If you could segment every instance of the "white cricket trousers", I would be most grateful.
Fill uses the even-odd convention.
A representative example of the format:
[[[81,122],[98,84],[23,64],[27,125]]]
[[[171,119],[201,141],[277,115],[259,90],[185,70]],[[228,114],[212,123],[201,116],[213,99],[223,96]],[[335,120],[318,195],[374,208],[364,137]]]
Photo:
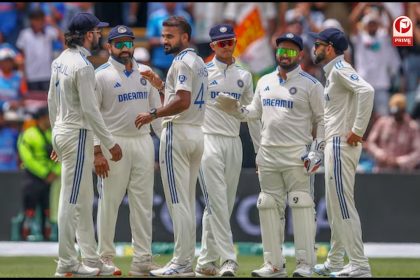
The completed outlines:
[[[166,201],[169,212],[172,219],[174,234],[174,252],[172,260],[174,263],[181,264],[192,263],[195,254],[196,232],[196,188],[197,180],[201,159],[203,152],[203,135],[201,126],[197,126],[167,122],[161,134],[160,153],[160,167],[163,186]]]
[[[364,267],[369,267],[368,259],[364,254],[361,225],[354,199],[354,189],[356,169],[362,150],[362,146],[353,147],[347,144],[344,138],[334,137],[326,142],[325,153],[325,175],[326,195],[327,213],[329,222],[331,229],[331,247],[327,259],[332,266],[342,267],[344,260],[344,253],[347,253],[350,263]]]
[[[79,262],[77,253],[74,242],[76,238],[83,258],[89,261],[95,261],[100,258],[96,251],[97,247],[94,231],[93,216],[92,212],[93,208],[93,200],[94,196],[92,172],[93,164],[93,135],[91,131],[84,129],[77,129],[63,133],[54,131],[53,138],[54,149],[57,153],[62,164],[61,185],[58,213],[59,255],[59,261],[58,266],[71,266]]]
[[[256,158],[258,166],[258,175],[261,191],[271,196],[276,201],[276,206],[274,210],[279,218],[279,224],[272,224],[279,231],[272,233],[280,237],[280,244],[263,245],[270,243],[268,238],[264,235],[262,230],[262,236],[264,255],[264,262],[270,262],[277,267],[282,267],[282,263],[272,263],[280,260],[274,260],[267,256],[271,255],[282,256],[282,247],[284,242],[285,214],[285,210],[287,203],[288,193],[293,192],[306,192],[313,198],[313,179],[305,173],[301,156],[309,148],[305,146],[297,146],[285,147],[267,146],[261,145]],[[267,226],[265,221],[260,219],[261,228]],[[315,240],[315,231],[313,234]],[[292,228],[297,228],[297,225]],[[296,236],[296,229],[294,233]]]
[[[108,150],[102,148],[103,152],[109,163],[110,171],[107,178],[101,179],[102,183],[99,186],[98,231],[98,250],[101,257],[114,257],[116,253],[114,244],[115,230],[119,207],[126,193],[128,197],[130,213],[129,216],[134,252],[133,262],[139,262],[142,256],[151,255],[153,203],[154,169],[154,146],[150,134],[145,134],[132,137],[113,136],[122,149],[123,157],[120,161],[116,162],[110,161],[111,156]]]
[[[232,137],[208,134],[204,134],[204,151],[201,163],[201,168],[199,174],[199,180],[206,204],[206,208],[203,214],[202,225],[202,248],[197,262],[200,267],[210,262],[218,262],[220,257],[222,263],[227,260],[233,260],[237,262],[230,223],[230,219],[235,201],[237,188],[242,165],[242,143],[239,137]]]

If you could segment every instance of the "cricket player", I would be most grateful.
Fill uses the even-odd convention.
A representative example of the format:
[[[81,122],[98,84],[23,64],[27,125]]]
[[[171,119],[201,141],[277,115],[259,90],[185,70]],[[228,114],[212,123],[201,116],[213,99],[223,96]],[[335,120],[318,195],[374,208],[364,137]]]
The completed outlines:
[[[242,143],[239,135],[240,121],[214,106],[214,100],[220,92],[228,93],[243,105],[247,105],[251,103],[253,96],[253,86],[251,73],[239,67],[235,62],[233,55],[236,43],[236,37],[232,26],[227,24],[213,26],[209,33],[211,40],[210,46],[215,53],[213,60],[207,64],[209,75],[209,86],[210,100],[207,104],[203,128],[204,136],[204,149],[199,176],[199,180],[206,203],[206,208],[203,215],[202,224],[202,247],[195,271],[197,275],[208,276],[235,276],[238,266],[233,241],[230,223],[230,218],[236,198],[236,192],[242,165]],[[261,124],[260,120],[249,121],[250,134],[253,140],[255,152],[258,152]],[[219,272],[220,260],[222,264]]]
[[[103,262],[114,267],[114,275],[121,275],[121,270],[112,262],[115,255],[115,248],[113,243],[119,207],[127,192],[130,210],[130,222],[134,255],[129,274],[139,276],[149,275],[151,269],[158,268],[153,264],[151,251],[152,233],[154,170],[154,147],[149,126],[145,126],[138,130],[133,122],[139,112],[147,112],[151,109],[161,107],[161,103],[158,91],[145,78],[141,76],[140,71],[151,70],[148,66],[137,64],[133,58],[135,38],[131,28],[120,25],[113,28],[109,33],[107,46],[110,56],[108,62],[99,67],[96,72],[97,95],[101,112],[106,125],[116,140],[120,144],[125,157],[117,163],[107,161],[108,156],[105,148],[102,153],[100,139],[94,139],[95,145],[94,149],[96,173],[103,179],[99,190],[98,227],[98,250]],[[160,136],[161,130],[161,119],[157,119],[152,122],[153,130]]]
[[[164,106],[149,113],[140,113],[135,120],[136,127],[140,128],[154,119],[160,117],[164,117],[160,146],[160,167],[166,202],[173,222],[175,247],[172,260],[163,268],[150,271],[150,276],[169,276],[190,277],[195,276],[192,266],[195,251],[196,235],[195,207],[196,197],[196,185],[203,149],[203,138],[202,127],[208,89],[208,74],[206,66],[201,58],[196,54],[194,50],[188,47],[191,37],[191,27],[183,17],[172,16],[163,22],[162,37],[165,53],[176,55],[168,72],[164,89],[165,93]]]
[[[259,212],[262,240],[264,252],[264,263],[263,267],[252,272],[252,276],[259,277],[286,277],[287,274],[282,255],[282,244],[284,240],[284,227],[286,200],[291,208],[294,231],[296,263],[296,269],[293,274],[294,277],[310,277],[316,262],[315,245],[315,232],[316,228],[314,206],[310,175],[318,168],[321,163],[323,155],[324,132],[323,107],[323,88],[319,81],[302,70],[299,64],[303,56],[303,45],[302,38],[292,33],[286,33],[276,39],[278,68],[273,72],[264,76],[258,81],[253,100],[249,106],[240,106],[237,101],[229,102],[230,96],[221,94],[216,99],[216,105],[239,118],[246,119],[261,118],[262,124],[261,141],[256,160],[258,165],[261,190],[258,198],[257,205]],[[315,130],[315,140],[311,134]]]
[[[326,141],[325,154],[325,176],[327,213],[331,229],[331,247],[326,262],[315,266],[315,272],[321,275],[329,275],[335,277],[371,277],[371,272],[368,260],[364,253],[360,220],[354,201],[354,188],[356,168],[362,151],[362,138],[365,132],[373,109],[374,88],[358,75],[351,65],[344,60],[343,52],[347,49],[348,43],[344,33],[334,28],[328,28],[318,34],[312,34],[316,39],[314,46],[315,63],[321,63],[325,72],[326,82],[324,95],[325,99],[325,137]],[[343,266],[345,252],[349,259],[349,265]]]
[[[48,95],[49,116],[53,133],[53,146],[54,150],[51,155],[52,160],[60,160],[62,164],[61,186],[58,215],[59,247],[59,259],[55,276],[59,277],[78,276],[113,275],[114,268],[101,262],[97,251],[92,214],[93,200],[92,172],[93,162],[93,132],[98,137],[112,156],[111,161],[119,161],[122,156],[121,148],[115,141],[113,137],[106,127],[100,113],[95,95],[95,79],[93,66],[87,59],[91,50],[99,46],[101,28],[109,24],[101,22],[94,15],[87,13],[80,13],[73,17],[69,25],[69,32],[65,35],[67,47],[52,64],[52,73]],[[75,236],[79,245],[84,263],[79,263],[77,252],[74,245]]]

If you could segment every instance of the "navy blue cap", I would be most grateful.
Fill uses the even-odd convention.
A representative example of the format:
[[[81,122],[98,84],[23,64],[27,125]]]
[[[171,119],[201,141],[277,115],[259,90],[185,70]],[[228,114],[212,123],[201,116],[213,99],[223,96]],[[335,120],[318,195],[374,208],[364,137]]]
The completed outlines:
[[[309,35],[324,42],[329,43],[335,48],[338,50],[345,51],[348,47],[348,41],[344,33],[338,29],[336,28],[328,28],[318,33],[316,33],[310,32]]]
[[[84,13],[79,13],[72,18],[68,27],[69,32],[70,31],[87,31],[91,30],[96,27],[100,28],[109,26],[109,24],[105,22],[101,22],[95,15],[88,13],[82,12]]]
[[[231,39],[236,37],[234,30],[232,26],[228,24],[220,24],[211,28],[209,34],[210,37],[212,42],[226,39]]]
[[[281,36],[276,39],[276,45],[278,46],[281,42],[285,41],[289,41],[294,43],[298,46],[300,50],[303,50],[303,41],[301,37],[300,36],[289,32],[289,33],[282,34]]]
[[[135,37],[132,30],[128,27],[123,25],[120,25],[113,27],[108,36],[108,42],[112,41],[114,39],[122,37],[131,37],[133,40]]]

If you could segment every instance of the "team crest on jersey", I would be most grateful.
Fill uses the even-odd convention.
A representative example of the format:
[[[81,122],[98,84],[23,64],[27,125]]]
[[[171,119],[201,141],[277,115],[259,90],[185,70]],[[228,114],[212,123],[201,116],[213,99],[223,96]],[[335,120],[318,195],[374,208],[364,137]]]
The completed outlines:
[[[358,75],[354,74],[353,73],[350,77],[350,79],[354,81],[358,81],[359,80]]]
[[[244,85],[244,82],[243,81],[239,79],[237,82],[237,84],[241,89]]]
[[[296,87],[292,87],[289,89],[289,93],[292,95],[296,94],[297,90]]]
[[[144,86],[146,86],[147,82],[145,78],[141,77],[140,79],[140,83]]]
[[[185,75],[179,75],[178,79],[181,84],[183,84],[187,79]]]

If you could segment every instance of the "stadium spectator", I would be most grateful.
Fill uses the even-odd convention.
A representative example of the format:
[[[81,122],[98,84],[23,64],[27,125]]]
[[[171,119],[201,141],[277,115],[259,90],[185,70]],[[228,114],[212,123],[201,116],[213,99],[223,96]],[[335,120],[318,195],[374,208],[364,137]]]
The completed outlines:
[[[13,111],[18,113],[19,117],[23,117],[24,113],[24,108],[23,97],[27,92],[27,87],[26,82],[24,78],[20,72],[16,70],[17,65],[16,62],[17,55],[15,51],[6,44],[1,44],[0,47],[0,107],[4,112]]]
[[[16,43],[17,37],[23,25],[25,17],[24,12],[27,3],[21,2],[15,2],[17,3],[9,2],[2,2],[0,5],[0,33],[2,33],[3,38],[4,42],[7,42],[13,45]]]
[[[420,165],[420,132],[418,124],[406,113],[406,98],[404,94],[398,93],[392,96],[389,103],[390,116],[381,116],[374,125],[367,140],[366,146],[369,153],[372,154],[376,162],[376,166],[374,168],[374,172],[382,172],[399,170],[406,171],[411,171]]]
[[[415,96],[417,88],[420,84],[420,3],[408,3],[408,15],[412,21],[413,31],[413,46],[405,47],[400,48],[403,56],[404,83],[404,89],[410,99]]]
[[[19,155],[22,161],[25,173],[23,196],[24,215],[25,215],[22,227],[22,237],[24,241],[30,235],[31,225],[33,223],[37,207],[40,206],[42,213],[42,223],[41,227],[45,241],[50,239],[51,229],[49,220],[50,204],[50,188],[52,183],[59,177],[61,170],[61,165],[50,159],[50,155],[52,151],[51,128],[48,113],[48,108],[42,106],[33,116],[36,121],[36,125],[26,130],[19,135],[18,146]]]
[[[355,68],[366,81],[374,87],[375,91],[375,95],[374,112],[380,115],[386,115],[388,111],[387,105],[389,100],[389,90],[392,84],[392,78],[398,73],[400,66],[400,58],[396,48],[392,46],[390,34],[392,34],[392,24],[389,28],[385,28],[380,15],[376,8],[373,9],[371,4],[361,2],[352,11],[349,18],[352,28],[350,37],[354,47],[355,59]],[[389,21],[393,22],[391,16],[383,6],[376,3],[388,15]],[[366,9],[370,11],[367,14],[363,15]]]
[[[17,128],[10,125],[10,120],[4,113],[0,106],[0,171],[17,171],[18,169],[17,141],[19,132]]]
[[[60,29],[49,26],[47,27],[45,13],[39,9],[35,9],[29,12],[30,25],[31,26],[21,31],[18,38],[16,45],[23,53],[25,57],[25,61],[24,65],[26,78],[28,83],[28,89],[31,90],[48,91],[49,87],[49,82],[51,74],[51,63],[53,59],[53,42],[62,36]]]

